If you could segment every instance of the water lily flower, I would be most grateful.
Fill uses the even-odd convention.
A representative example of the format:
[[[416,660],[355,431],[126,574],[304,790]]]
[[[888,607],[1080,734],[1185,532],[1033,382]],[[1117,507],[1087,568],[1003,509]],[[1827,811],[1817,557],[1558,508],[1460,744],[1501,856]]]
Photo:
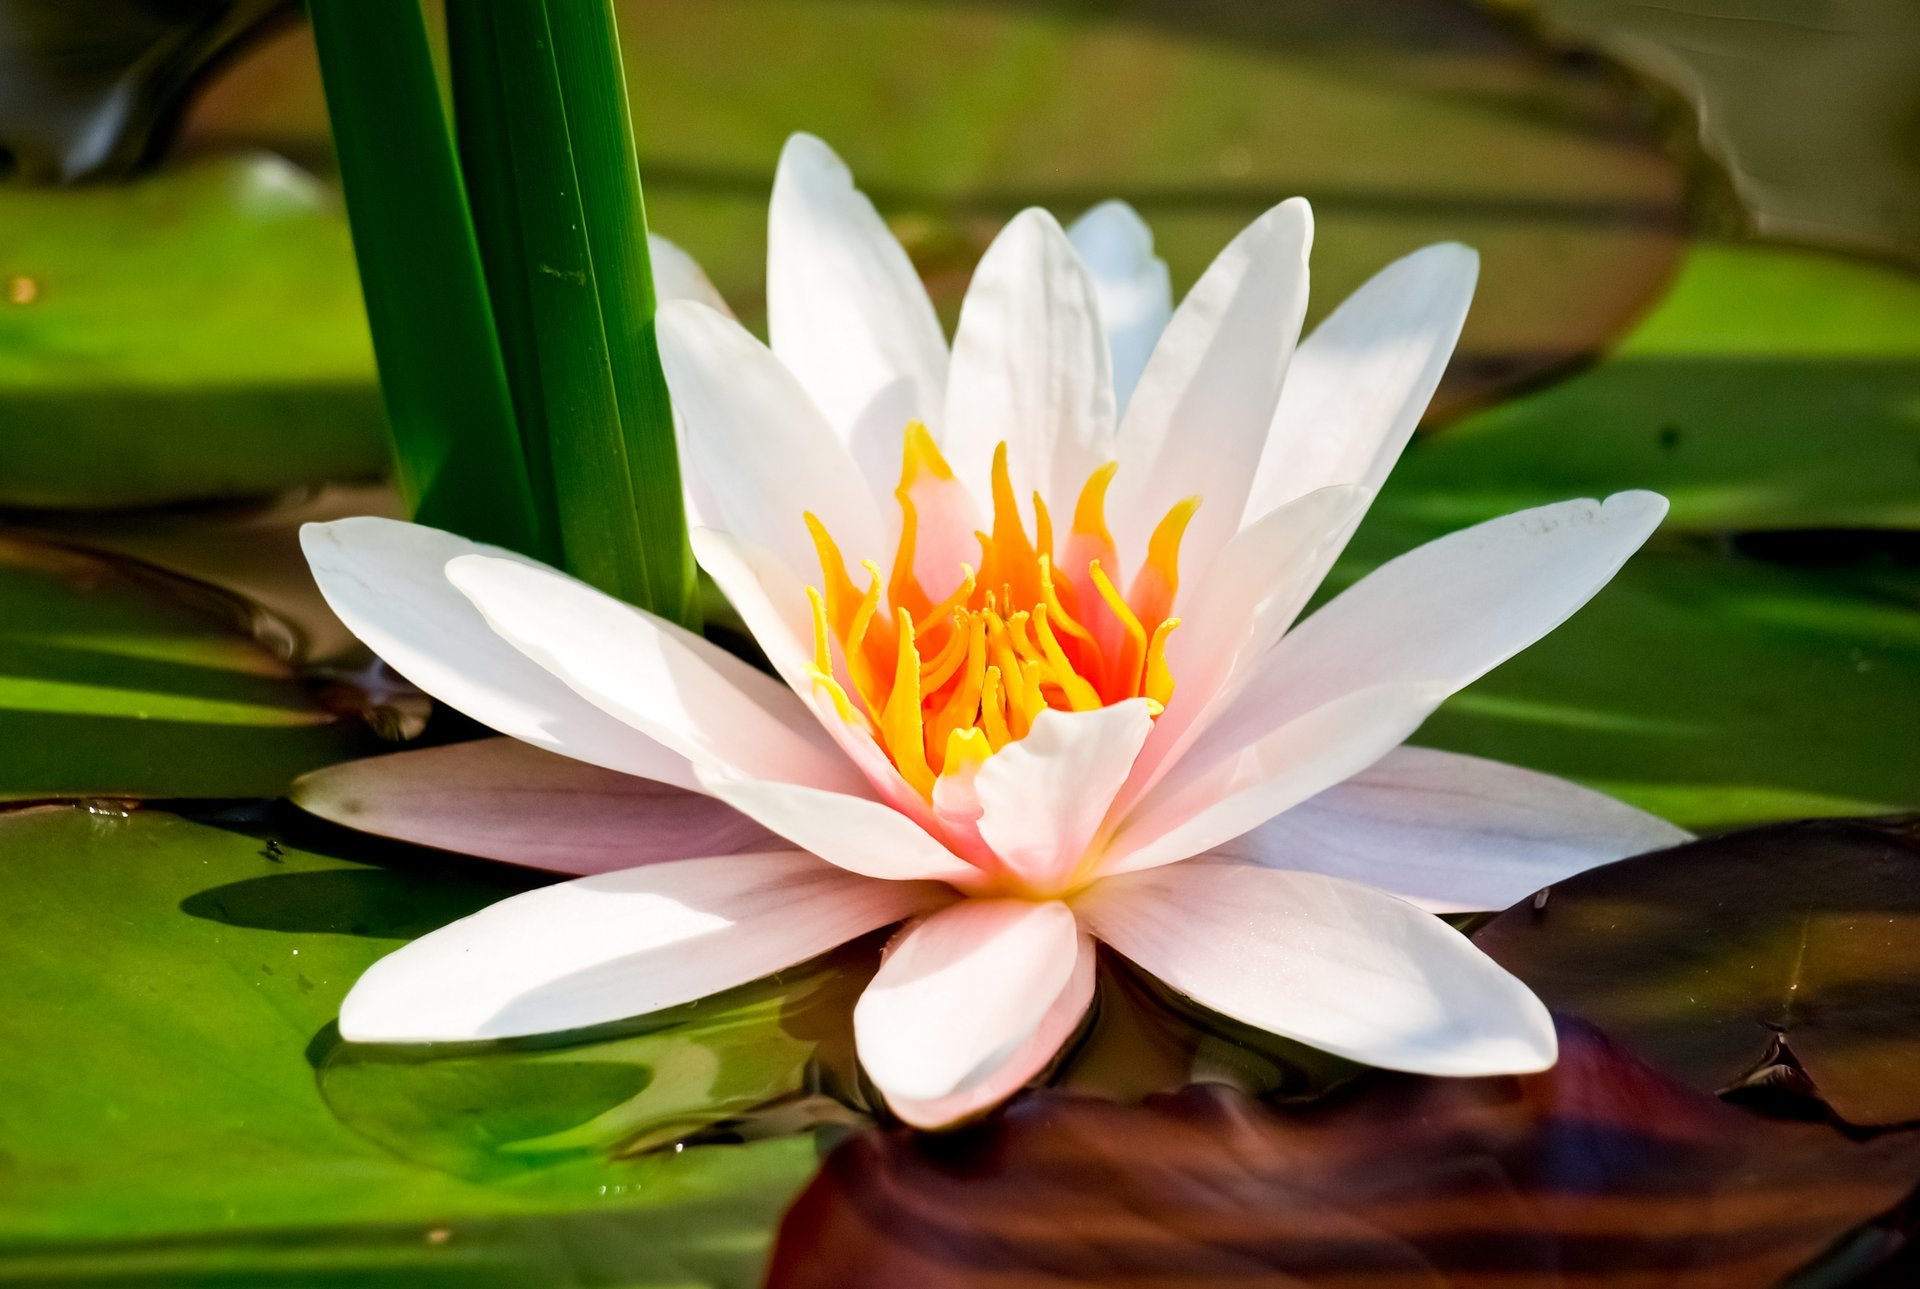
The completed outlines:
[[[1441,701],[1556,626],[1601,588],[1660,521],[1666,503],[1648,492],[1545,506],[1457,532],[1392,560],[1309,616],[1300,615],[1413,429],[1458,336],[1477,269],[1465,247],[1433,246],[1387,267],[1300,343],[1312,222],[1305,201],[1284,201],[1232,240],[1175,310],[1146,226],[1124,205],[1101,206],[1069,234],[1039,209],[1013,218],[979,262],[950,347],[905,254],[825,144],[798,136],[782,155],[771,204],[768,347],[714,307],[683,299],[662,306],[658,329],[698,514],[695,555],[734,604],[777,675],[538,563],[420,526],[367,518],[308,527],[304,547],[327,601],[357,635],[416,685],[508,738],[399,754],[325,772],[301,786],[303,805],[356,827],[583,876],[514,897],[410,943],[371,967],[344,1001],[339,1029],[351,1041],[479,1040],[591,1026],[682,1003],[777,971],[879,928],[902,923],[852,1017],[860,1062],[895,1113],[913,1125],[942,1126],[992,1107],[1047,1067],[1079,1024],[1093,996],[1096,940],[1223,1015],[1378,1067],[1459,1076],[1538,1070],[1555,1060],[1554,1030],[1540,1001],[1434,913],[1503,906],[1579,869],[1681,839],[1678,829],[1573,784],[1482,760],[1402,746]]]

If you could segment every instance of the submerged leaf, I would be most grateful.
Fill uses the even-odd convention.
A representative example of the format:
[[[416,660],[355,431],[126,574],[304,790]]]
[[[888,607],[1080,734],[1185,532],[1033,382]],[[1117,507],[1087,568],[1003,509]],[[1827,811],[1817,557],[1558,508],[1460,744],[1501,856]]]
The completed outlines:
[[[1475,942],[1555,1007],[1582,1015],[1672,1076],[1709,1091],[1799,1071],[1838,1117],[1856,1125],[1920,1122],[1920,816],[1900,821],[1815,821],[1751,830],[1626,860],[1587,872],[1552,888],[1541,908],[1528,901],[1477,930]]]
[[[1326,1105],[1288,1114],[1222,1088],[1200,1086],[1135,1107],[1039,1093],[973,1133],[938,1139],[899,1131],[865,1134],[840,1146],[783,1221],[769,1283],[772,1289],[960,1289],[1095,1285],[1108,1289],[1162,1289],[1205,1284],[1482,1289],[1526,1283],[1570,1289],[1764,1289],[1897,1203],[1920,1177],[1920,1135],[1904,1134],[1861,1145],[1824,1126],[1771,1121],[1669,1082],[1578,1021],[1561,1023],[1561,1063],[1550,1072],[1515,1078],[1452,1080],[1382,1074]]]

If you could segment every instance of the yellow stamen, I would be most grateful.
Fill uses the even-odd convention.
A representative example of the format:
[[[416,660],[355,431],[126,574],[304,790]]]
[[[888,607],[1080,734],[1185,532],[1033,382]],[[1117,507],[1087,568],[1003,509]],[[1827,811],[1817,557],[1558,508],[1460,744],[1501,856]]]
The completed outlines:
[[[916,792],[929,801],[942,775],[969,775],[993,754],[1027,735],[1044,710],[1088,711],[1139,697],[1157,717],[1175,692],[1166,642],[1179,621],[1169,615],[1179,588],[1178,550],[1199,503],[1190,498],[1169,511],[1149,538],[1146,556],[1123,595],[1107,571],[1117,560],[1104,506],[1118,467],[1110,462],[1092,473],[1078,494],[1062,558],[1056,558],[1054,524],[1044,497],[1034,493],[1032,540],[1017,505],[1005,443],[992,454],[989,531],[975,533],[981,553],[979,566],[959,565],[959,580],[936,604],[920,580],[917,559],[961,535],[938,527],[968,509],[963,493],[937,500],[933,485],[955,485],[953,472],[925,426],[915,421],[903,435],[900,487],[901,536],[888,569],[864,560],[865,590],[850,576],[844,555],[815,515],[804,516],[823,572],[819,588],[808,588],[813,631],[810,674],[831,698],[841,718],[862,723]]]

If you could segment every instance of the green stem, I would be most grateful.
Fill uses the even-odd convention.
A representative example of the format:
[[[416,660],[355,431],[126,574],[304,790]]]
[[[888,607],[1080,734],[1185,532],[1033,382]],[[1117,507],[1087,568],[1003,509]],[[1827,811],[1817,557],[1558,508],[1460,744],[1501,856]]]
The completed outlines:
[[[399,485],[417,521],[545,558],[554,554],[540,530],[475,239],[437,90],[426,33],[416,0],[309,0],[310,11],[381,381]]]

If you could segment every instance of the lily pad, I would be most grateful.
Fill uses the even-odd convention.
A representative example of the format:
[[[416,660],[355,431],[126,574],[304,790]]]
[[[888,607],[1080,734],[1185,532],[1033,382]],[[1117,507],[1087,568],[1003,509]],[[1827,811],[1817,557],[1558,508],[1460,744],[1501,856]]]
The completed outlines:
[[[1804,1079],[1839,1117],[1858,1126],[1920,1122],[1920,821],[1919,817],[1900,822],[1806,822],[1742,832],[1608,865],[1553,887],[1541,908],[1527,902],[1478,929],[1475,941],[1555,1007],[1583,1015],[1668,1074],[1707,1091],[1762,1079]]]
[[[373,740],[363,724],[326,711],[287,660],[291,639],[277,622],[236,597],[149,566],[0,531],[0,800],[51,798],[230,797],[281,795],[298,774],[370,750]]]
[[[1779,246],[1697,244],[1669,292],[1620,347],[1596,367],[1560,385],[1480,412],[1407,455],[1380,503],[1383,510],[1411,521],[1452,527],[1565,497],[1637,487],[1661,491],[1674,503],[1665,529],[1709,533],[1748,530],[1920,527],[1920,279],[1877,266]]]
[[[1463,239],[1485,254],[1481,295],[1442,401],[1455,408],[1602,347],[1642,310],[1669,277],[1684,226],[1682,167],[1661,146],[1637,97],[1602,67],[1552,57],[1497,19],[1451,0],[1395,0],[1371,5],[1362,24],[1340,0],[1190,5],[874,4],[866,0],[719,0],[674,4],[622,0],[619,8],[652,227],[693,251],[740,314],[756,326],[762,313],[766,206],[777,151],[790,130],[807,129],[834,143],[897,226],[951,324],[968,275],[992,233],[1023,205],[1040,203],[1068,216],[1116,195],[1139,205],[1182,287],[1259,211],[1298,192],[1318,208],[1314,306],[1320,314],[1390,259],[1434,240]],[[201,147],[272,146],[321,168],[329,149],[312,48],[305,31],[292,30],[236,61],[191,111],[185,138]],[[740,58],[747,48],[781,50],[779,60]]]
[[[0,816],[0,900],[22,915],[0,945],[0,975],[9,1002],[0,1011],[0,1185],[0,1283],[400,1285],[745,1286],[754,1282],[776,1214],[813,1166],[812,1146],[803,1137],[610,1159],[602,1151],[549,1152],[538,1167],[484,1183],[360,1133],[331,1110],[315,1076],[342,996],[360,971],[406,938],[536,883],[536,876],[502,867],[408,851],[404,865],[361,863],[144,810],[125,815],[43,807]],[[527,1064],[463,1088],[497,1117],[519,1115],[524,1130],[550,1133],[595,1116],[655,1073],[637,1047],[625,1065],[589,1079],[563,1065],[538,1082],[541,1104],[512,1106],[503,1094],[526,1086]],[[422,1082],[414,1117],[473,1127],[459,1105],[426,1103],[449,1084]]]
[[[1560,1063],[1549,1072],[1518,1078],[1448,1080],[1382,1075],[1319,1107],[1279,1112],[1228,1088],[1198,1086],[1135,1106],[1043,1093],[1026,1097],[995,1122],[953,1140],[896,1132],[861,1134],[837,1149],[782,1223],[769,1289],[950,1289],[1034,1285],[1145,1289],[1204,1284],[1286,1284],[1328,1289],[1483,1289],[1533,1283],[1583,1288],[1766,1289],[1900,1202],[1920,1177],[1920,1134],[1902,1133],[1859,1144],[1824,1125],[1773,1121],[1666,1080],[1579,1022],[1562,1022]]]
[[[0,505],[51,507],[128,506],[186,499],[268,494],[311,481],[376,475],[387,468],[384,426],[345,218],[335,194],[280,157],[259,154],[201,161],[125,187],[9,191],[0,207],[0,437]]]

